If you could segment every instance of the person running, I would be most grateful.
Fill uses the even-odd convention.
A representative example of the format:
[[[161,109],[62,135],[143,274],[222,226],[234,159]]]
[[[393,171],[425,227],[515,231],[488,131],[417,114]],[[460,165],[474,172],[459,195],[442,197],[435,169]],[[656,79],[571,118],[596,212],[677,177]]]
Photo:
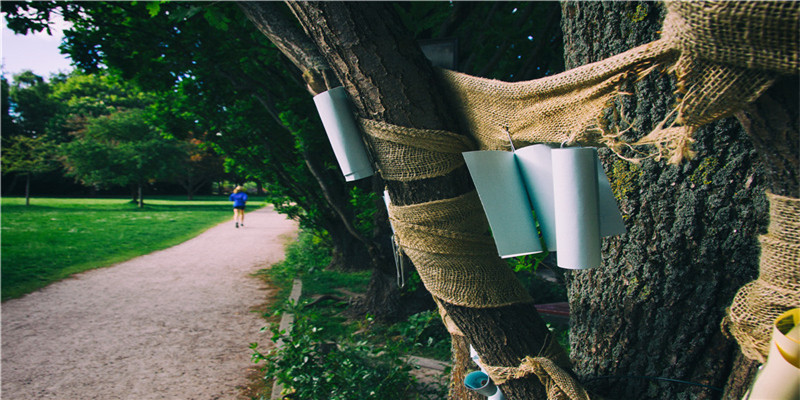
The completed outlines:
[[[235,227],[239,228],[240,224],[244,228],[244,217],[246,204],[248,197],[242,186],[237,186],[232,193],[228,199],[233,202],[233,206]]]

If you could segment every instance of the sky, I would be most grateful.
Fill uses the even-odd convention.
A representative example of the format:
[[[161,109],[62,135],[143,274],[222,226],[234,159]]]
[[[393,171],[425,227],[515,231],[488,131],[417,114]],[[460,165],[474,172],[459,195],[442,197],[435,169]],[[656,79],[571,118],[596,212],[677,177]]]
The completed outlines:
[[[67,56],[60,53],[58,48],[63,38],[62,30],[67,26],[59,16],[55,15],[55,22],[51,25],[52,37],[45,32],[25,35],[17,35],[6,27],[5,17],[0,18],[2,26],[2,45],[0,49],[0,55],[3,76],[10,80],[13,75],[27,69],[31,70],[36,74],[48,79],[51,74],[59,72],[68,72],[73,69]]]

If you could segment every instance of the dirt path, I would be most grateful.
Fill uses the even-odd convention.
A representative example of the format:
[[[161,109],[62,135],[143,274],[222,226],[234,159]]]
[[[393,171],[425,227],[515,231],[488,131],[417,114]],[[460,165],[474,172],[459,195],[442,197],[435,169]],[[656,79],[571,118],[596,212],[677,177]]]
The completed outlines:
[[[296,224],[268,207],[246,215],[244,228],[235,229],[232,222],[223,223],[180,245],[107,268],[83,273],[26,296],[2,303],[2,400],[26,399],[236,399],[242,386],[247,384],[246,372],[254,365],[250,362],[249,342],[269,343],[269,333],[257,332],[265,324],[259,314],[249,311],[264,301],[267,287],[250,273],[283,258],[283,245],[296,234]]]

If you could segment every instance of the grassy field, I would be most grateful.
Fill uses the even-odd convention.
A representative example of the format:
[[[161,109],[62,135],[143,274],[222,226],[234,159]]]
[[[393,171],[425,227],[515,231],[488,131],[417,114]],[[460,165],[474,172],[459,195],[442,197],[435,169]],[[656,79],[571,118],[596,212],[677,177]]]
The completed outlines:
[[[2,300],[18,297],[75,273],[112,264],[178,244],[221,222],[232,218],[231,204],[225,196],[201,196],[190,202],[179,196],[145,198],[145,207],[141,210],[127,198],[104,199],[32,198],[30,206],[26,207],[23,198],[2,198],[0,205],[2,236],[1,268],[2,274]]]

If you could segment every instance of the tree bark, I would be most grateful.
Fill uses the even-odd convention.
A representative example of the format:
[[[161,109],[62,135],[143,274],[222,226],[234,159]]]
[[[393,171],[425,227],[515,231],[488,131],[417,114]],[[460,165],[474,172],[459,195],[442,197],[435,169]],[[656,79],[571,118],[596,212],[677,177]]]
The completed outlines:
[[[571,356],[578,374],[589,380],[592,388],[613,398],[662,399],[713,399],[722,397],[720,387],[747,384],[727,382],[739,351],[736,343],[722,334],[719,324],[737,289],[757,275],[759,247],[757,236],[766,230],[767,206],[764,195],[765,177],[753,147],[735,119],[726,119],[702,128],[695,134],[697,157],[678,166],[647,160],[635,165],[619,159],[608,151],[600,152],[626,222],[628,234],[603,241],[603,266],[595,270],[567,273],[571,315]],[[596,61],[658,38],[664,11],[660,4],[636,2],[565,2],[562,7],[566,65],[570,68]],[[625,90],[638,95],[621,97],[622,116],[633,122],[632,137],[648,133],[672,108],[673,83],[663,76],[654,76],[632,84]],[[663,377],[711,386],[717,389],[659,380]]]
[[[348,91],[359,116],[408,127],[460,131],[447,100],[443,96],[430,65],[410,35],[389,9],[382,4],[329,2],[314,3],[290,2],[290,6],[308,34],[312,37],[334,72]],[[516,367],[524,356],[538,354],[549,332],[532,305],[520,305],[491,309],[473,309],[445,304],[444,306],[485,361],[491,365]],[[392,201],[399,206],[455,197],[472,189],[472,183],[463,167],[443,177],[411,182],[387,182]],[[543,389],[536,376],[510,381],[502,387],[507,399],[528,399],[545,398]]]
[[[800,144],[798,108],[800,104],[798,90],[800,83],[798,76],[781,77],[761,98],[735,115],[752,141],[760,157],[765,169],[765,173],[769,181],[769,187],[773,194],[798,198],[800,193]]]
[[[143,199],[143,185],[140,181],[137,186],[138,200],[138,208],[143,208],[144,204]]]
[[[25,174],[25,205],[28,206],[30,205],[30,190],[31,172],[30,174],[29,172]]]

